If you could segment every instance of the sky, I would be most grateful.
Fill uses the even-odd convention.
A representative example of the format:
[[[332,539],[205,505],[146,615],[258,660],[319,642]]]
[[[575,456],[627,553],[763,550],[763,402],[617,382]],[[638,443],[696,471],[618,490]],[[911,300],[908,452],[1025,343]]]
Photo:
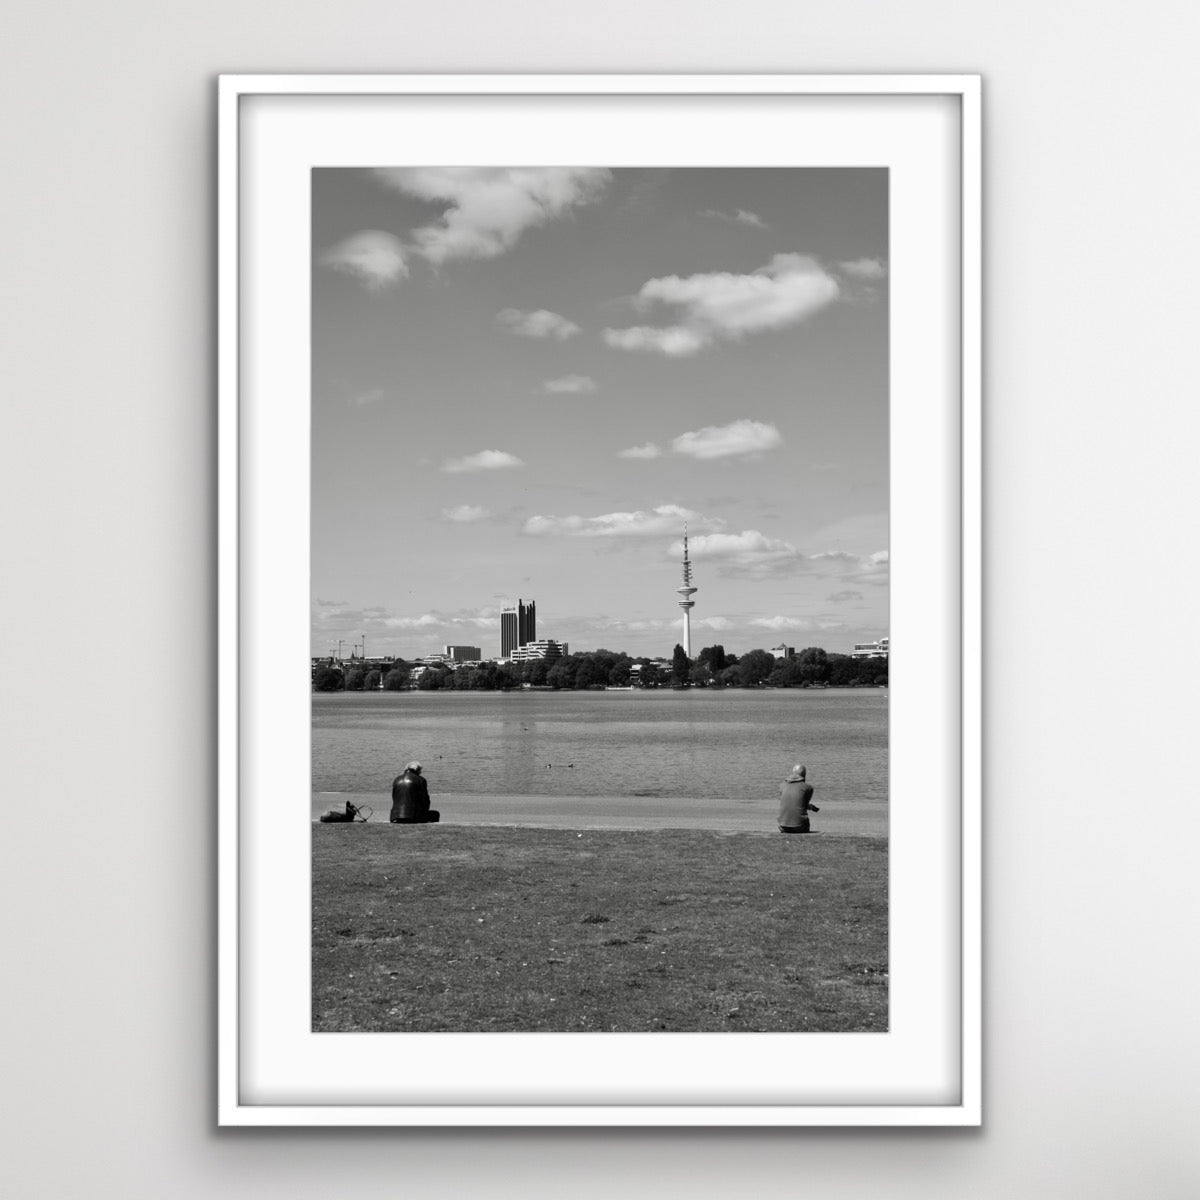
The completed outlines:
[[[718,643],[734,654],[783,644],[841,652],[888,633],[888,210],[886,169],[749,169],[451,168],[319,168],[312,174],[312,655],[364,644],[368,655],[416,657],[452,644],[479,645],[485,657],[499,655],[499,611],[520,598],[537,602],[537,636],[568,642],[573,652],[599,648],[667,658],[682,639],[678,603],[685,522],[693,571],[692,648]]]

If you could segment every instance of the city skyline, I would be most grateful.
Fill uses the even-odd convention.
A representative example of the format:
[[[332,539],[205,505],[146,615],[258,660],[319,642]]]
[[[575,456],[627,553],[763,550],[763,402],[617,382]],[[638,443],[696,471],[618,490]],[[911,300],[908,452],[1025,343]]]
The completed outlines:
[[[415,656],[441,644],[487,640],[517,596],[537,595],[556,637],[574,647],[668,656],[681,634],[678,588],[684,524],[699,592],[692,616],[692,651],[717,641],[738,652],[783,642],[840,651],[888,634],[887,363],[887,178],[880,169],[756,170],[449,169],[420,170],[321,169],[313,172],[312,654],[365,635],[373,653]]]

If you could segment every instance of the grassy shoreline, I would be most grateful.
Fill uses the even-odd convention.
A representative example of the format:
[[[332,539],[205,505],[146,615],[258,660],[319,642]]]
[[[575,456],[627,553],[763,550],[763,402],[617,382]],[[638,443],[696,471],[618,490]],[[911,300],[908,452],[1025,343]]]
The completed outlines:
[[[405,827],[373,824],[313,826],[313,1029],[319,1031],[886,1031],[888,1014],[887,839],[720,831],[515,828],[482,825]]]
[[[655,829],[701,830],[777,834],[778,789],[771,795],[750,798],[633,796],[464,794],[434,791],[432,805],[440,811],[443,825],[562,828],[575,830],[604,829],[650,830]],[[887,801],[850,802],[821,800],[821,814],[814,818],[814,827],[826,835],[855,835],[887,837],[889,817]],[[388,823],[391,795],[383,791],[371,793],[312,792],[310,812],[314,820],[330,809],[342,811],[347,800],[370,809],[372,823]]]

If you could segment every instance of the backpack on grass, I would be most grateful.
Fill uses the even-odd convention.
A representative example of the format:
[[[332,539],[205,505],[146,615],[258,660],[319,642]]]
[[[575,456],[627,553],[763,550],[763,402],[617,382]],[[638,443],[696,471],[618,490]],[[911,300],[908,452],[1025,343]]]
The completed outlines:
[[[370,810],[362,810],[347,800],[345,807],[345,813],[331,810],[319,818],[321,823],[351,823],[357,820],[365,822],[369,820]]]

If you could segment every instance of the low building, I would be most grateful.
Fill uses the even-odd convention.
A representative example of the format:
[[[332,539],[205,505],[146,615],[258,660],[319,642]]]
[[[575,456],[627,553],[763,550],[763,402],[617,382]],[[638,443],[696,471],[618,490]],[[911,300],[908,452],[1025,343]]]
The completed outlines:
[[[557,659],[569,653],[569,649],[567,643],[560,643],[551,638],[528,642],[521,646],[513,648],[508,658],[513,663],[541,660],[549,661]]]
[[[884,637],[875,642],[855,644],[850,657],[857,658],[882,658],[887,659],[889,655],[889,637]]]
[[[444,650],[445,658],[449,661],[459,663],[478,662],[481,658],[481,648],[477,646],[457,645],[445,645]]]
[[[770,652],[776,659],[785,661],[794,658],[795,654],[795,648],[781,643],[779,646],[772,648]]]

